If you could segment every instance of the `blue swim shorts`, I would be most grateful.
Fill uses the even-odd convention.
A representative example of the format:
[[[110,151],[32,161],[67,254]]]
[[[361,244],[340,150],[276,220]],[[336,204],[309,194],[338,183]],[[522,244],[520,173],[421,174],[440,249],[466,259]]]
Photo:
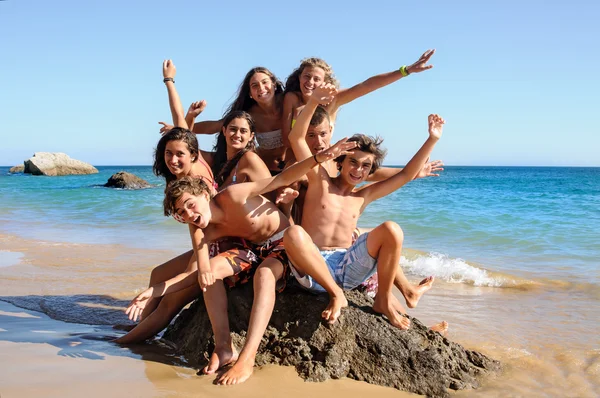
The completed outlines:
[[[377,261],[369,255],[367,248],[367,240],[368,232],[360,236],[350,248],[346,249],[324,250],[320,251],[336,283],[344,289],[351,289],[355,288],[372,276],[377,271]],[[300,277],[293,267],[292,271],[298,281],[305,289],[315,293],[326,292],[324,288],[307,275]]]

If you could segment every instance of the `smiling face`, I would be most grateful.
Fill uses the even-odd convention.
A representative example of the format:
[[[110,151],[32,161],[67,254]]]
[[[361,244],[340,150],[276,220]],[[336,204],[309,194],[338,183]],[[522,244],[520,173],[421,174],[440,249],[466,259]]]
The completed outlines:
[[[300,88],[303,96],[307,97],[312,95],[314,89],[318,87],[324,83],[325,77],[325,72],[321,67],[306,66],[302,71],[299,78]]]
[[[258,103],[270,103],[274,99],[275,91],[273,86],[273,82],[270,76],[266,74],[261,72],[256,72],[251,78],[249,82],[250,96]]]
[[[171,140],[166,145],[164,155],[165,162],[170,172],[178,177],[186,175],[189,173],[192,167],[192,163],[196,160],[190,152],[188,146],[184,141],[178,140]]]
[[[184,220],[185,223],[192,224],[202,229],[207,227],[210,222],[212,214],[210,207],[208,194],[193,195],[185,191],[177,201],[175,205],[175,210],[177,215]]]
[[[222,131],[226,139],[227,147],[235,150],[236,152],[245,148],[249,142],[253,139],[254,135],[248,122],[245,118],[242,117],[231,120],[228,125],[223,127]]]
[[[323,119],[323,121],[316,126],[310,125],[307,131],[306,137],[305,139],[310,149],[312,154],[316,154],[322,150],[329,148],[331,145],[331,137],[332,137],[330,124],[328,119]]]
[[[375,155],[371,153],[365,152],[358,150],[354,150],[353,152],[345,157],[341,165],[340,175],[344,181],[351,185],[357,185],[366,180],[370,173],[375,159]]]

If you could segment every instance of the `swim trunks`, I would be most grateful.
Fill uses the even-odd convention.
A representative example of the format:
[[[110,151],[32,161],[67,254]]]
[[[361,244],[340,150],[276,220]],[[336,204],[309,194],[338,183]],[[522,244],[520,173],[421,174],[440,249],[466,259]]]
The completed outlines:
[[[370,256],[367,249],[367,240],[368,232],[359,236],[355,243],[350,247],[346,249],[342,248],[333,250],[319,250],[324,259],[331,274],[337,284],[344,289],[354,289],[370,278],[376,272],[377,266],[377,260]],[[295,269],[292,266],[292,272],[301,286],[310,291],[318,293],[326,290],[308,275],[300,277]]]
[[[219,253],[214,257],[223,257],[227,261],[234,271],[234,275],[223,280],[230,288],[237,285],[246,283],[251,279],[259,265],[268,258],[273,258],[280,261],[283,266],[284,270],[282,278],[277,283],[277,291],[280,292],[284,290],[289,272],[289,261],[283,243],[283,237],[284,231],[281,231],[262,243],[254,243],[242,238],[228,239],[219,242]]]

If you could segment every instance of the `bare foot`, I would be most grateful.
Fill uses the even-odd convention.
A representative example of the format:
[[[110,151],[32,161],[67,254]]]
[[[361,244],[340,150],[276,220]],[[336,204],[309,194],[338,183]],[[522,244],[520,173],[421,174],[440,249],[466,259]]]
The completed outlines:
[[[400,315],[394,307],[394,305],[391,300],[386,297],[381,298],[378,294],[375,299],[372,309],[376,312],[385,315],[390,323],[394,326],[398,328],[403,330],[407,330],[410,326],[410,320],[404,316]]]
[[[338,319],[341,314],[341,309],[348,306],[348,302],[342,291],[341,296],[337,296],[331,297],[330,301],[326,309],[322,313],[322,318],[328,321],[329,324],[333,324]]]
[[[430,330],[440,333],[441,335],[445,337],[447,334],[449,324],[445,321],[443,321],[430,327]]]
[[[231,341],[228,344],[217,346],[210,357],[209,362],[207,366],[203,368],[203,374],[213,374],[219,369],[238,360],[238,353]]]
[[[224,385],[230,385],[239,384],[244,382],[253,374],[254,360],[250,361],[238,361],[226,372],[216,379],[217,384]]]
[[[406,314],[406,311],[400,302],[396,297],[392,295],[390,299],[391,303],[393,307],[398,313],[402,314]]]
[[[414,308],[417,306],[418,302],[423,294],[431,288],[434,281],[434,276],[429,276],[421,281],[417,286],[413,287],[409,293],[405,297],[406,303],[409,308]]]

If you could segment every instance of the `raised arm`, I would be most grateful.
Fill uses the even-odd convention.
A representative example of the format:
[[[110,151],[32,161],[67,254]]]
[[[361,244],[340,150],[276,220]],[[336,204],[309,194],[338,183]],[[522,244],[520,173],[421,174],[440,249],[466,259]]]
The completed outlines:
[[[385,196],[393,192],[415,178],[424,165],[428,161],[431,151],[441,136],[445,120],[438,115],[432,115],[428,116],[429,133],[429,137],[420,149],[399,173],[385,180],[371,184],[360,191],[365,199],[363,207],[375,200]]]
[[[306,135],[312,118],[317,107],[322,104],[328,104],[334,99],[337,91],[334,85],[329,84],[326,84],[316,87],[303,110],[298,117],[288,137],[290,145],[296,159],[304,159],[313,155],[306,141]],[[312,174],[316,175],[316,168],[314,173],[308,172],[309,178]]]
[[[429,177],[439,177],[439,172],[443,171],[443,162],[440,160],[436,160],[434,161],[429,161],[425,163],[415,178],[415,179]],[[374,182],[378,181],[382,181],[391,177],[397,174],[403,170],[403,168],[381,167],[372,174],[367,178],[367,181]]]
[[[199,114],[203,112],[206,107],[207,104],[205,100],[200,100],[202,101],[197,101],[192,103],[188,109],[186,116],[185,115],[186,122],[190,129],[193,129],[194,123],[195,125],[195,120]]]
[[[171,112],[174,126],[188,129],[188,126],[185,119],[184,112],[179,96],[175,87],[174,79],[176,74],[176,68],[174,64],[171,60],[165,60],[163,63],[163,74],[168,93]]]
[[[403,70],[402,68],[394,71],[373,76],[362,82],[350,88],[340,90],[333,105],[334,109],[330,109],[331,113],[335,113],[339,107],[376,90],[395,82],[403,77],[413,73],[418,73],[432,68],[434,65],[426,65],[430,58],[434,54],[435,50],[427,50],[417,61]]]
[[[323,162],[334,159],[340,156],[350,154],[349,151],[356,147],[356,142],[347,142],[347,138],[343,138],[333,146],[322,151],[314,155],[310,154],[307,158],[286,169],[276,176],[252,182],[247,182],[231,186],[226,189],[231,197],[239,201],[244,201],[248,198],[264,194],[275,190],[281,187],[288,186],[298,180],[314,167]]]

